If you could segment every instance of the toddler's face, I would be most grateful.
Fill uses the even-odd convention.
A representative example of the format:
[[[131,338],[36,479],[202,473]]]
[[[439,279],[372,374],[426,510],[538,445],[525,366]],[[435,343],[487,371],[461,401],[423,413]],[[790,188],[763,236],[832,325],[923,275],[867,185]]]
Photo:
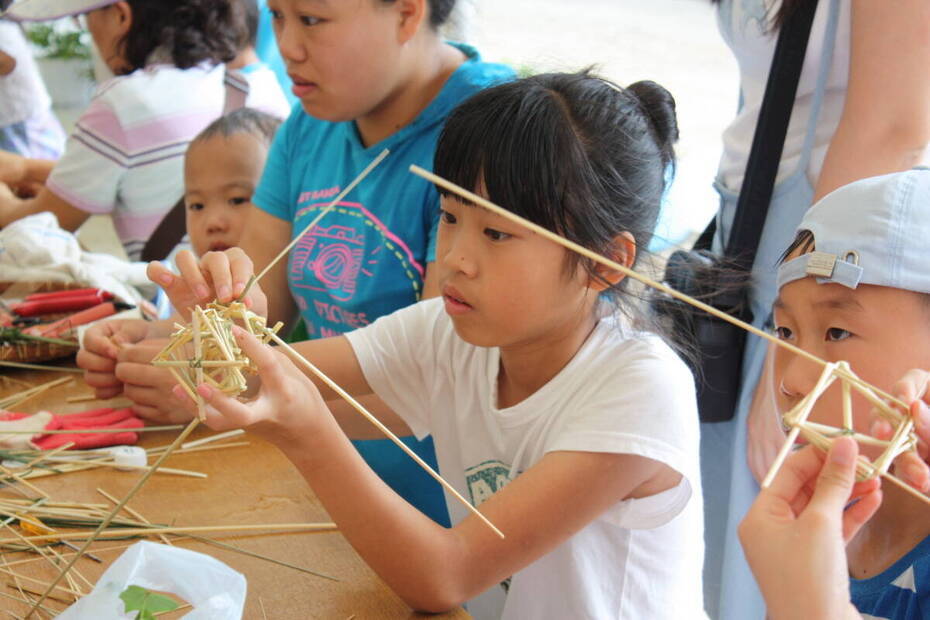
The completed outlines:
[[[869,383],[890,392],[895,382],[912,368],[930,368],[930,304],[924,296],[914,292],[882,286],[861,285],[855,289],[832,283],[818,284],[811,276],[785,284],[775,304],[776,333],[781,338],[827,361],[847,361],[855,373]],[[783,413],[791,408],[814,387],[822,371],[820,366],[779,347],[775,356],[775,394],[779,410]],[[835,382],[818,401],[810,416],[809,420],[836,427],[842,426],[842,394],[839,382]],[[856,431],[869,434],[871,404],[853,390],[853,418]],[[864,453],[873,458],[878,454],[875,449],[866,448]]]
[[[185,160],[185,199],[187,231],[196,254],[200,256],[209,251],[221,251],[238,245],[248,216],[252,206],[251,199],[260,178],[267,155],[267,148],[262,141],[248,133],[240,132],[229,136],[217,135],[190,143]]]

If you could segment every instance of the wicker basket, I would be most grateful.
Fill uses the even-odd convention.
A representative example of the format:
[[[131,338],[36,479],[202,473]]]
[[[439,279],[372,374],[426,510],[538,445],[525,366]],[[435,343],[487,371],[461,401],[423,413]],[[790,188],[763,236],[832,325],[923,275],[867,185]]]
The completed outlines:
[[[53,360],[73,356],[77,353],[78,347],[66,346],[52,343],[40,342],[15,342],[17,343],[0,344],[0,361],[31,363]],[[82,288],[86,286],[76,283],[48,282],[0,282],[0,294],[7,303],[21,298],[29,294]],[[66,315],[44,316],[44,320],[54,320]],[[64,340],[73,340],[68,338]]]

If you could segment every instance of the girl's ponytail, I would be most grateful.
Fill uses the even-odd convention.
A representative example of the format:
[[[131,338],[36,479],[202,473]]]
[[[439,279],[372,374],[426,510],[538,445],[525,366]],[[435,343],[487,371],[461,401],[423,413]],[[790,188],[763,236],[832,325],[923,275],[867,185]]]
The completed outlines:
[[[626,91],[636,98],[650,122],[656,142],[666,159],[665,164],[671,163],[674,158],[674,152],[673,148],[679,137],[675,101],[670,92],[660,85],[652,81],[645,80],[633,83],[627,87]]]

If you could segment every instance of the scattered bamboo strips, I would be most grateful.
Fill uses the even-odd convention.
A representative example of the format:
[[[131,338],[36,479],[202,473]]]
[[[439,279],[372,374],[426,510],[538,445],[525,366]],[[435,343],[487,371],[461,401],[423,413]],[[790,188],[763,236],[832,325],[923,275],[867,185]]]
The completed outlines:
[[[77,560],[84,554],[93,542],[109,525],[118,514],[122,508],[144,485],[153,474],[172,453],[195,429],[200,422],[195,418],[178,436],[159,458],[149,471],[144,474],[135,485],[112,511],[107,516],[76,553],[61,570],[53,582],[27,614],[26,619],[32,617],[38,608],[44,601],[52,590],[72,569]]]
[[[72,377],[64,377],[59,379],[53,380],[6,397],[0,400],[0,409],[10,409],[44,392],[49,389],[53,388],[68,382],[72,381]]]

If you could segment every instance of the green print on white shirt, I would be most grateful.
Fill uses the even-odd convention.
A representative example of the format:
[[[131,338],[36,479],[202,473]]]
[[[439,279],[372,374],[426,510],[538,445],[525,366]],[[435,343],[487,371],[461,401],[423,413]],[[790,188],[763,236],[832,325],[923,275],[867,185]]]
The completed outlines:
[[[510,482],[510,466],[496,460],[489,460],[469,468],[465,470],[466,480],[470,502],[477,507]]]

